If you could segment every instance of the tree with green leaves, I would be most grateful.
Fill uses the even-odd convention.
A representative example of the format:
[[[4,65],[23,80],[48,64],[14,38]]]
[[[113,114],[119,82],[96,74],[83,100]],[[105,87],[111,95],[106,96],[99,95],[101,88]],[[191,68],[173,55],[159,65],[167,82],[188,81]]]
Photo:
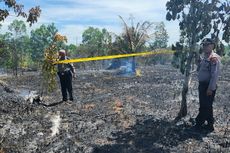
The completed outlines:
[[[11,52],[10,48],[11,44],[11,36],[12,34],[8,32],[4,34],[0,34],[0,63],[1,67],[11,67],[12,63],[11,56]]]
[[[227,69],[227,68],[230,64],[230,44],[229,44],[225,46],[225,53],[224,58],[223,56],[221,62],[223,65],[222,71],[228,70]]]
[[[71,57],[75,55],[77,50],[77,46],[73,44],[68,45],[66,48],[68,49],[65,49],[69,52],[66,54],[69,54],[67,55]]]
[[[28,20],[26,21],[30,23],[30,25],[31,25],[36,22],[37,22],[38,17],[40,17],[41,10],[39,6],[32,7],[29,11],[29,13],[26,13],[24,10],[24,5],[17,2],[15,1],[17,0],[0,0],[0,4],[1,4],[2,8],[0,8],[0,22],[5,20],[10,14],[10,11],[14,10],[13,11],[15,15],[16,13],[16,16],[20,16],[25,18]],[[6,8],[7,7],[9,8]]]
[[[153,34],[153,41],[151,41],[149,42],[149,46],[150,50],[160,49],[164,49],[167,48],[167,43],[169,38],[166,28],[165,30],[165,26],[164,22],[159,22],[161,23],[155,23],[155,27],[154,30],[155,30]],[[149,64],[161,62],[159,63],[163,64],[168,60],[171,55],[156,55],[151,58],[150,56],[147,60],[148,65]]]
[[[0,59],[3,57],[2,54],[4,51],[4,38],[2,34],[0,34]],[[0,30],[2,26],[0,24]],[[1,63],[0,63],[1,66],[3,64]],[[0,61],[2,61],[1,59]]]
[[[42,25],[38,28],[34,30],[31,31],[30,43],[31,47],[31,56],[32,60],[36,63],[36,67],[40,67],[39,66],[42,62],[44,59],[44,52],[45,48],[47,48],[52,42],[55,35],[58,31],[54,24],[53,23],[47,26],[45,25]]]
[[[105,29],[104,28],[101,30],[98,28],[90,27],[84,31],[82,35],[82,44],[79,45],[78,52],[77,51],[78,56],[83,57],[87,56],[88,57],[100,56],[104,56],[109,54],[110,47],[112,43],[112,37],[110,33]],[[96,62],[98,63],[102,63],[97,66],[102,66],[104,65],[104,61],[100,62]],[[91,61],[94,63],[95,63],[95,61]],[[84,65],[86,64],[82,64],[80,65]]]
[[[228,55],[230,58],[230,43],[229,45],[225,47],[225,51],[227,57]]]
[[[23,50],[22,46],[23,42],[22,43],[23,38],[26,34],[26,26],[24,22],[23,21],[15,20],[8,26],[8,28],[12,35],[12,45],[11,43],[12,51],[12,60],[14,64],[13,65],[13,69],[14,75],[16,75],[17,77],[18,71],[18,67],[20,62],[20,58],[22,55]]]
[[[153,43],[150,43],[150,46],[152,49],[165,48],[167,47],[168,38],[169,38],[167,31],[165,28],[165,26],[164,22],[159,22],[161,23],[156,24],[155,31],[153,35],[154,35],[154,39]]]
[[[223,55],[223,45],[221,40],[229,43],[230,37],[230,2],[227,0],[226,1],[216,0],[169,0],[166,5],[167,12],[166,19],[170,21],[173,20],[179,20],[179,25],[181,33],[180,41],[172,48],[176,50],[175,55],[175,59],[181,61],[178,66],[185,77],[183,85],[182,94],[181,108],[176,119],[177,120],[187,115],[187,102],[186,98],[188,90],[191,71],[191,65],[194,57],[196,57],[198,52],[197,49],[197,43],[205,37],[211,35],[211,38],[215,40],[217,45],[216,49],[218,54]]]
[[[58,54],[57,54],[60,49],[63,49],[59,47],[60,43],[66,43],[67,41],[67,40],[66,36],[63,36],[57,33],[56,34],[53,38],[52,41],[49,46],[45,49],[44,54],[44,59],[42,67],[42,78],[43,76],[42,83],[42,94],[44,89],[49,92],[53,91],[56,87],[56,81],[57,69],[53,62],[55,62],[59,60],[58,58]]]
[[[28,35],[23,35],[25,36],[22,36],[19,40],[20,45],[19,48],[21,51],[19,55],[19,67],[21,68],[22,72],[22,74],[24,70],[30,67],[31,67],[31,66],[33,62],[31,58],[31,53],[30,38]]]
[[[105,29],[99,30],[101,29],[90,27],[84,31],[82,35],[82,44],[86,47],[88,48],[88,52],[89,56],[101,56],[106,55],[108,54],[108,50],[107,50],[109,45],[111,44],[111,40],[112,38],[109,32]]]

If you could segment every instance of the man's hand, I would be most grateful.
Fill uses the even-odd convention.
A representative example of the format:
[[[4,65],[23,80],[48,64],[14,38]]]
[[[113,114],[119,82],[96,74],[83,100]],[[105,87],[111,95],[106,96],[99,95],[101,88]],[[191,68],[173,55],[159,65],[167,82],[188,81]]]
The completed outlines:
[[[76,75],[77,74],[73,73],[73,78],[76,79]]]
[[[207,91],[207,96],[211,96],[213,93],[213,91],[209,89]]]
[[[212,63],[212,64],[216,64],[218,62],[218,58],[214,56],[210,56],[209,59]]]

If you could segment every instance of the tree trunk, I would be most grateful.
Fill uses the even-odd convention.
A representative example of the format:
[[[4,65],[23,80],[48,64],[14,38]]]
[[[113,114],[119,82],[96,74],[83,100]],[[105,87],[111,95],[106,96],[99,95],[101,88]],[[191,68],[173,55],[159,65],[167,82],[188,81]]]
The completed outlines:
[[[13,67],[14,74],[17,78],[18,72],[18,64],[19,60],[18,56],[18,52],[16,48],[18,47],[16,47],[16,43],[14,40],[14,44],[13,48],[14,46],[13,51],[13,64],[14,62]]]
[[[15,68],[15,74],[17,78],[18,75],[18,69],[17,64]]]
[[[178,120],[187,115],[187,98],[188,88],[188,84],[189,76],[186,76],[183,84],[182,95],[181,107],[177,117],[176,120]]]
[[[183,86],[182,92],[182,96],[181,107],[179,112],[176,118],[175,117],[175,121],[177,121],[181,119],[181,118],[186,116],[187,114],[187,96],[189,84],[190,77],[190,73],[191,67],[193,56],[192,52],[190,50],[189,55],[187,61],[185,72],[185,76]]]

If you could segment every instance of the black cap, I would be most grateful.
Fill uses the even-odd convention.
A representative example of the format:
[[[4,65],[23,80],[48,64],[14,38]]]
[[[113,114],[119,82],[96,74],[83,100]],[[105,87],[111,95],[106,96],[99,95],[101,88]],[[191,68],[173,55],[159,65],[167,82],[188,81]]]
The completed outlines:
[[[215,46],[215,42],[210,38],[204,38],[201,43],[202,44],[214,44]]]

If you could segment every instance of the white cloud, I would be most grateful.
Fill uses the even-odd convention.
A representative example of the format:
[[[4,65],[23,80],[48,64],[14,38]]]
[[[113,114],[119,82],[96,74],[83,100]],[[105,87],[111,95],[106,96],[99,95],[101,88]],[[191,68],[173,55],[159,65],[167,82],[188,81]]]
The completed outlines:
[[[81,40],[81,35],[86,28],[84,26],[80,25],[68,25],[64,26],[60,31],[59,29],[59,33],[61,33],[63,35],[67,36],[68,42],[70,44],[75,44],[76,46],[76,42],[78,44],[80,43],[82,39]]]
[[[112,20],[116,19],[118,15],[125,16],[132,14],[139,19],[146,20],[150,19],[157,20],[164,20],[165,18],[165,11],[166,13],[165,6],[166,0],[161,0],[160,2],[156,1],[145,0],[141,1],[140,0],[136,1],[126,0],[116,0],[110,1],[104,0],[96,1],[88,0],[80,1],[67,0],[66,2],[70,3],[71,1],[72,5],[46,5],[43,9],[43,15],[41,15],[47,18],[58,20],[69,20],[84,19],[82,20],[91,19],[103,19]]]
[[[133,15],[136,22],[148,20],[148,21],[157,22],[163,21],[166,22],[165,17],[166,12],[165,5],[167,0],[156,1],[148,0],[114,0],[107,1],[109,0],[102,0],[98,1],[90,0],[66,0],[65,2],[72,5],[57,5],[53,6],[49,5],[49,9],[44,8],[42,17],[47,18],[47,20],[54,22],[58,25],[61,23],[66,22],[61,27],[60,32],[64,32],[69,38],[69,42],[76,43],[76,37],[80,42],[82,33],[87,27],[91,26],[95,27],[104,28],[112,32],[121,32],[122,28],[121,20],[119,19],[118,15],[121,15],[127,21],[131,14]],[[172,24],[170,27],[166,25],[170,38],[169,44],[174,42],[174,40],[178,40],[178,29],[176,24]],[[55,2],[62,2],[60,0]]]
[[[64,0],[45,0],[47,1],[37,0],[32,1],[26,0],[21,0],[21,2],[25,4],[36,5],[40,5],[42,10],[42,14],[37,23],[33,25],[33,29],[43,24],[47,25],[53,22],[58,29],[61,34],[66,35],[70,43],[76,44],[76,38],[78,42],[81,41],[81,35],[84,30],[90,26],[100,28],[105,28],[109,31],[116,33],[120,33],[122,29],[122,23],[118,16],[119,14],[127,21],[131,14],[136,22],[143,21],[159,22],[161,21],[165,22],[166,27],[170,37],[169,44],[174,43],[179,37],[179,33],[178,26],[177,22],[168,22],[165,20],[166,10],[165,5],[167,0],[128,0]],[[8,19],[7,23],[3,23],[6,25],[10,23]]]

